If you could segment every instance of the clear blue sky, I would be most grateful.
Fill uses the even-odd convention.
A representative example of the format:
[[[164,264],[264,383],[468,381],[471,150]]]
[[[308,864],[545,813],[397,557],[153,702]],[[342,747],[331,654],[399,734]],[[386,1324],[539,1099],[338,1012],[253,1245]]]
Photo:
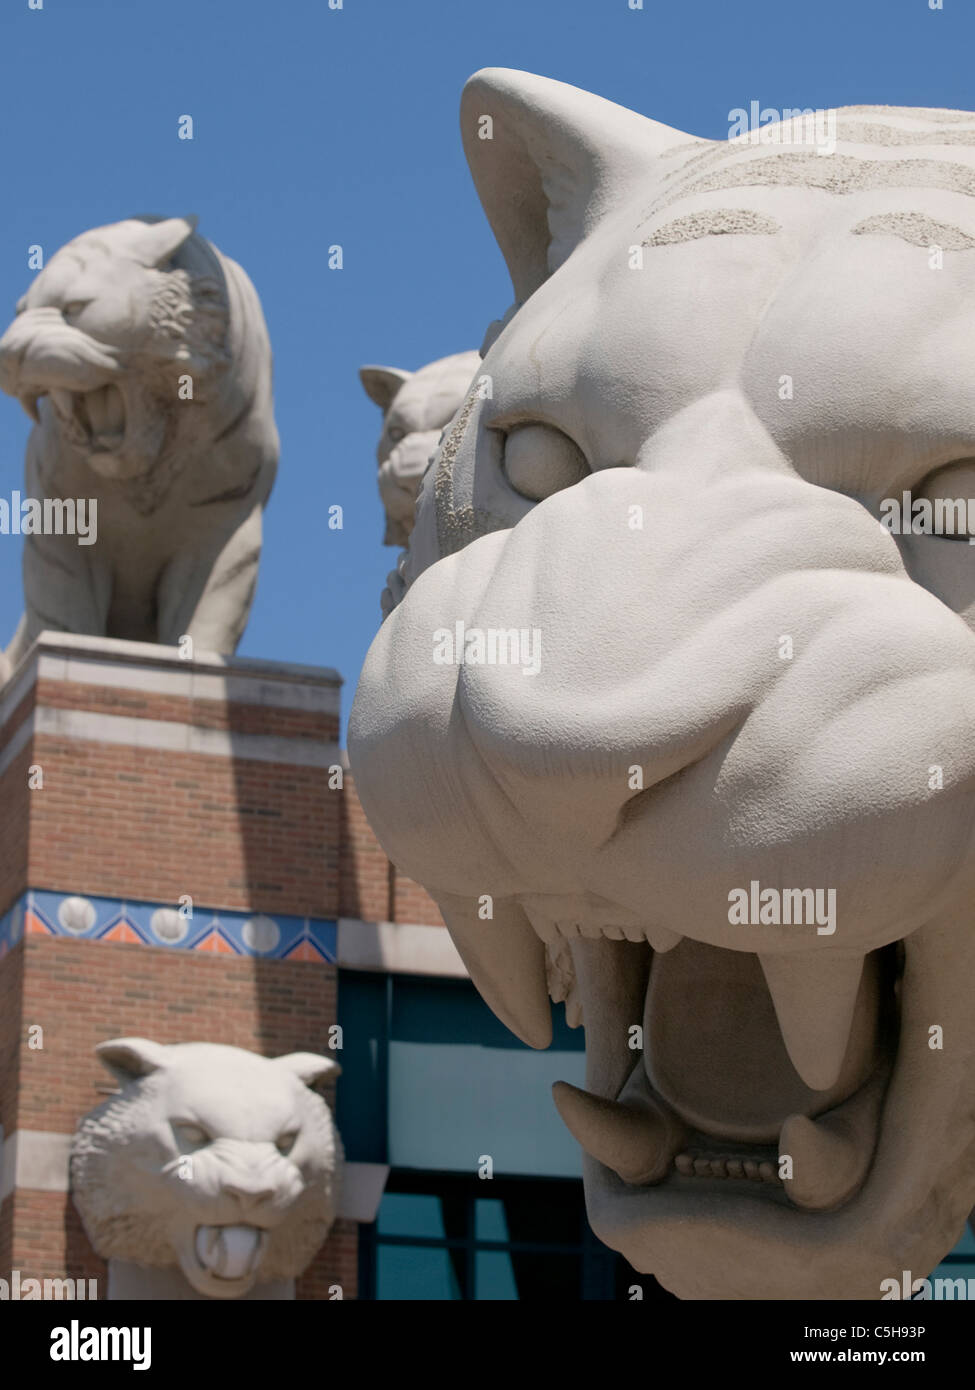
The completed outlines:
[[[360,390],[356,368],[365,361],[414,368],[434,358],[479,345],[485,326],[511,302],[509,281],[466,172],[457,126],[459,92],[468,74],[488,64],[523,68],[573,83],[695,134],[723,137],[731,108],[829,106],[865,102],[975,108],[975,3],[947,0],[939,13],[924,0],[796,0],[736,5],[726,0],[644,0],[644,11],[630,11],[626,0],[348,0],[335,12],[322,0],[45,0],[42,11],[30,11],[27,0],[0,0],[0,143],[4,191],[0,224],[0,328],[29,282],[27,247],[40,242],[47,254],[84,229],[142,212],[199,214],[200,231],[246,268],[262,297],[275,355],[276,415],[282,443],[280,474],[265,517],[265,547],[257,598],[241,651],[254,656],[336,666],[345,678],[344,715],[377,622],[379,593],[397,552],[383,547],[374,458],[379,413]],[[20,486],[28,421],[16,401],[0,396],[0,496]],[[0,643],[11,636],[21,609],[20,539],[0,536]],[[345,269],[328,271],[324,250],[335,241],[344,247]],[[178,116],[194,116],[195,140],[177,140]],[[344,506],[344,530],[327,530],[327,507]]]

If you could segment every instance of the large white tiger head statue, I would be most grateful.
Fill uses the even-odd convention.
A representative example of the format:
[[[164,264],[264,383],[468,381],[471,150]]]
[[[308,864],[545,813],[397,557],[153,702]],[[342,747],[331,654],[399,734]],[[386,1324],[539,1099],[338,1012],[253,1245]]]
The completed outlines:
[[[324,1241],[335,1218],[343,1151],[327,1104],[310,1088],[341,1070],[329,1058],[302,1052],[271,1059],[234,1047],[205,1043],[162,1045],[139,1037],[104,1042],[95,1049],[100,1059],[119,1080],[121,1089],[83,1118],[74,1136],[71,1164],[73,1196],[89,1238],[99,1255],[156,1267],[177,1266],[200,1294],[220,1298],[239,1298],[259,1282],[293,1278],[306,1267]]]
[[[558,1084],[554,1102],[582,1148],[588,1214],[597,1236],[683,1298],[878,1299],[909,1270],[926,1276],[960,1238],[975,1198],[975,425],[970,388],[975,361],[975,112],[858,106],[828,113],[824,140],[801,116],[727,140],[700,140],[551,79],[492,68],[471,79],[462,102],[463,139],[479,195],[511,272],[516,308],[490,332],[481,369],[422,483],[408,553],[362,673],[347,736],[360,803],[390,860],[433,895],[483,999],[530,1046],[551,1044],[550,993],[586,1028],[586,1090]]]

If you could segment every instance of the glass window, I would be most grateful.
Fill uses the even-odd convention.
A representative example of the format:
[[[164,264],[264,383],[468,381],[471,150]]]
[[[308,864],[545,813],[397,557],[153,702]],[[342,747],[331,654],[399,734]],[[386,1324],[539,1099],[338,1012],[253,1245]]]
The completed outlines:
[[[497,1199],[475,1199],[475,1238],[479,1240],[489,1240],[507,1242],[508,1232],[504,1203]]]
[[[520,1296],[515,1278],[511,1254],[499,1251],[478,1251],[475,1255],[475,1288],[474,1299],[479,1300],[508,1301],[518,1301]]]
[[[439,1196],[432,1195],[405,1193],[389,1193],[384,1196],[377,1217],[377,1232],[381,1235],[419,1236],[437,1238],[444,1238],[447,1233],[444,1226],[443,1207]]]
[[[623,1260],[598,1242],[588,1226],[581,1182],[572,1180],[527,1178],[480,1180],[473,1176],[400,1169],[392,1172],[374,1225],[360,1226],[360,1298],[384,1300],[574,1301],[628,1299],[638,1283],[645,1298],[670,1298],[650,1276],[636,1275]]]
[[[380,1243],[377,1253],[377,1298],[381,1300],[407,1300],[440,1301],[458,1300],[462,1298],[461,1284],[447,1248]]]

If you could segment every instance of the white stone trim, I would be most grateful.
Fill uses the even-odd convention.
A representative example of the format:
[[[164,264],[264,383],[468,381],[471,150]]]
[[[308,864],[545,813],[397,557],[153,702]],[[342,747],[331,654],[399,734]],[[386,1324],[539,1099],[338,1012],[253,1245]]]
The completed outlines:
[[[20,748],[31,733],[70,740],[87,741],[173,752],[325,768],[341,764],[338,744],[321,742],[315,739],[249,734],[200,727],[187,723],[40,706],[22,728],[26,729],[19,739]],[[0,771],[8,759],[9,748],[0,759]],[[15,736],[11,747],[19,741]]]
[[[439,976],[453,978],[470,978],[446,928],[426,925],[360,921],[341,917],[338,921],[336,964],[341,968],[366,971]]]
[[[391,1167],[386,1164],[358,1162],[344,1164],[341,1195],[338,1211],[338,1217],[362,1223],[371,1223],[375,1220]]]
[[[176,647],[70,634],[42,632],[17,666],[0,704],[1,725],[38,677],[200,699],[254,704],[338,715],[342,677],[334,669],[224,655],[198,650],[191,662],[181,658]]]
[[[0,1202],[17,1188],[66,1193],[69,1189],[70,1152],[73,1135],[58,1132],[17,1130],[4,1141],[0,1140]],[[387,1164],[351,1162],[344,1165],[338,1217],[359,1222],[373,1222],[391,1169]]]
[[[16,1130],[3,1142],[0,1160],[0,1202],[16,1189],[28,1189],[59,1192],[67,1192],[69,1184],[69,1160],[72,1135],[46,1131]]]

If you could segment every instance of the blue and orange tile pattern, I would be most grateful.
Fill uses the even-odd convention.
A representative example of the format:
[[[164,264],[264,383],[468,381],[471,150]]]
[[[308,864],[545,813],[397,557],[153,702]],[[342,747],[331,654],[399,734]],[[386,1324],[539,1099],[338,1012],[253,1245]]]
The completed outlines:
[[[206,908],[199,905],[151,903],[35,890],[25,892],[0,919],[0,961],[26,934],[144,945],[173,950],[194,951],[266,959],[335,963],[337,947],[337,922],[275,914]]]

